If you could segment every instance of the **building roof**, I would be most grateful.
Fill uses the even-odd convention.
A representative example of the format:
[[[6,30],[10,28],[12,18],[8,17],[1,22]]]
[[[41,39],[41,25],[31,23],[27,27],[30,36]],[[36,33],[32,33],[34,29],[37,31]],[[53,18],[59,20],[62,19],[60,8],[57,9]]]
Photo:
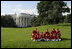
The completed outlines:
[[[18,14],[14,14],[18,17],[22,17],[20,16],[27,17],[32,17],[36,15],[24,13],[20,13]]]

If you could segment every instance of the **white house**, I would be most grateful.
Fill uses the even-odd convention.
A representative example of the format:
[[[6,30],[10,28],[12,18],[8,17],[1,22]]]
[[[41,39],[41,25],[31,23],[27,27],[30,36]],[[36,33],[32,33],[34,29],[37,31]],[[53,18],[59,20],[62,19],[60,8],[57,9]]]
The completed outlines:
[[[34,15],[23,13],[18,13],[20,14],[15,14],[12,16],[18,28],[19,27],[26,27],[31,26],[31,19],[34,18],[32,17],[36,15]]]

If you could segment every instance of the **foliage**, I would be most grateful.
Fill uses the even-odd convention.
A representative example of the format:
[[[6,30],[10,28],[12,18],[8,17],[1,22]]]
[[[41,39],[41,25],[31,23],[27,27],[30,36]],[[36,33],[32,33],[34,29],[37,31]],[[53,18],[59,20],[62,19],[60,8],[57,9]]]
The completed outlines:
[[[11,15],[4,15],[6,16],[1,16],[1,26],[4,27],[16,27],[16,25]]]

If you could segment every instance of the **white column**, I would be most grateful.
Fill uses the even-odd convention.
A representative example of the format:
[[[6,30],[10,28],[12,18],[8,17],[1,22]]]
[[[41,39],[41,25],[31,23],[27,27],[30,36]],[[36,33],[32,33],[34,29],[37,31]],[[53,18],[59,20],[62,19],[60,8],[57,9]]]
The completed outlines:
[[[28,25],[28,17],[27,19],[27,27]]]
[[[20,24],[20,20],[18,16],[18,28]]]
[[[21,19],[20,23],[21,21],[21,28],[22,26],[22,17],[19,19]]]
[[[20,26],[20,16],[19,18],[19,28]]]
[[[20,28],[22,26],[21,17],[20,18]]]
[[[26,19],[26,28],[27,26],[27,17]]]
[[[24,23],[25,21],[25,28],[26,26],[26,16],[25,19]]]
[[[25,28],[26,26],[26,16],[25,18]]]
[[[27,27],[28,25],[28,17],[27,19]]]
[[[17,19],[17,28],[19,24],[19,16]]]
[[[25,28],[26,26],[26,18],[25,20]]]
[[[23,15],[22,17],[22,28],[23,26]]]
[[[26,19],[26,28],[27,26],[27,17]]]
[[[23,28],[24,26],[24,16],[23,18]]]
[[[20,27],[20,18],[18,16],[18,27]]]
[[[23,24],[24,20],[23,22],[23,16],[22,19],[22,27],[24,27]]]
[[[16,24],[18,28],[18,17],[16,17]]]
[[[23,18],[23,28],[24,26],[24,16]]]
[[[22,16],[21,18],[21,28],[22,26]]]
[[[17,24],[17,17],[16,19],[16,26]]]
[[[18,28],[18,17],[16,17],[16,24]]]
[[[16,16],[16,24],[18,27],[17,23],[18,23],[17,19],[18,19]]]
[[[23,26],[23,15],[22,18],[22,22],[21,20],[22,24],[22,28]]]
[[[20,18],[20,28],[21,26],[21,16]]]
[[[19,18],[19,28],[20,26],[20,16]]]
[[[23,22],[22,25],[24,28],[24,16],[22,22]]]

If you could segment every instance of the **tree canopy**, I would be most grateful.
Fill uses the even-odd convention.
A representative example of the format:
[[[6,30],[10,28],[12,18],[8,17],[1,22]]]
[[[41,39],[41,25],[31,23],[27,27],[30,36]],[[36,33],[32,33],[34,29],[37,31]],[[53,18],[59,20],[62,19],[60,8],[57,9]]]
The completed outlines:
[[[4,27],[16,27],[16,25],[15,21],[14,21],[12,16],[10,15],[4,15],[6,16],[1,16],[1,26]]]
[[[40,21],[40,24],[44,25],[45,24],[57,24],[61,21],[63,17],[62,13],[69,12],[70,12],[69,6],[68,8],[66,4],[66,3],[62,1],[40,1],[37,5],[37,7],[39,15],[38,17]]]

